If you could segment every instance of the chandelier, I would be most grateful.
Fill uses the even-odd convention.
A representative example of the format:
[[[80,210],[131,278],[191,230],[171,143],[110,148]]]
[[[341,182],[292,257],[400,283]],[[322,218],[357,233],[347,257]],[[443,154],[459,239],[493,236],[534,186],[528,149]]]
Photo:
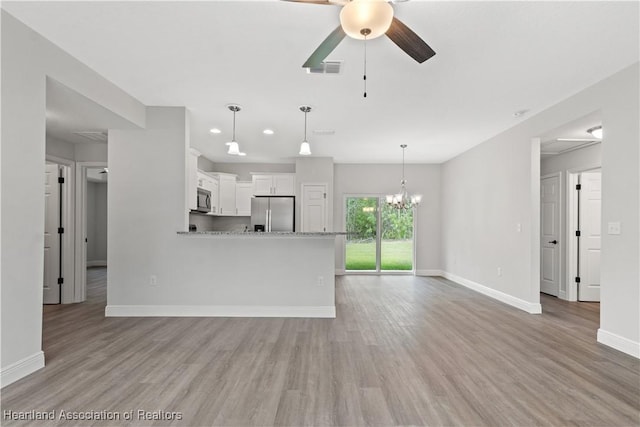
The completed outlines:
[[[406,189],[405,170],[405,150],[407,146],[405,143],[400,145],[403,151],[402,162],[402,172],[401,189],[400,193],[396,194],[386,195],[386,203],[390,206],[394,208],[403,210],[411,208],[420,204],[422,196],[417,194],[413,195],[409,195]]]

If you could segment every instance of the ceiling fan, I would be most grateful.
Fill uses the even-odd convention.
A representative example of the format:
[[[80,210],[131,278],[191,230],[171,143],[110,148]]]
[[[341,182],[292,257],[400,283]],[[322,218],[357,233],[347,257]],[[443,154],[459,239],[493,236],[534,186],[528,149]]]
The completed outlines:
[[[333,51],[346,35],[359,40],[369,40],[385,34],[399,47],[420,64],[435,55],[435,51],[415,33],[398,19],[393,16],[393,8],[390,3],[384,0],[283,0],[292,2],[341,6],[340,17],[340,24],[320,45],[304,63],[303,68],[312,68],[319,67],[327,56]]]

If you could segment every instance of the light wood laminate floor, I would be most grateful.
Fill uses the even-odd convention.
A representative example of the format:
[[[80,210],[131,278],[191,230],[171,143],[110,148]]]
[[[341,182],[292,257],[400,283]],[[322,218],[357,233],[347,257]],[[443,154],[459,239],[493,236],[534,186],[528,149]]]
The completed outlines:
[[[44,347],[47,367],[3,389],[1,410],[78,411],[181,411],[182,421],[33,422],[28,425],[183,425],[187,426],[238,425],[328,426],[332,425],[527,426],[636,426],[640,424],[640,361],[596,343],[599,313],[598,304],[569,303],[543,295],[543,315],[530,315],[473,292],[444,279],[401,276],[345,276],[337,279],[337,319],[163,318],[104,318],[106,270],[91,268],[87,303],[68,306],[45,306]],[[25,422],[5,421],[1,425],[21,425]]]

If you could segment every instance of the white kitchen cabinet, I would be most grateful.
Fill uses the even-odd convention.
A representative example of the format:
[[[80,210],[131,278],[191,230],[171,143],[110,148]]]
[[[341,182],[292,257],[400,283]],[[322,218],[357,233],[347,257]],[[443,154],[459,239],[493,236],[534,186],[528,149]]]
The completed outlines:
[[[205,189],[211,192],[211,211],[209,215],[219,215],[219,181],[217,177],[209,176],[207,175],[205,179]]]
[[[236,182],[236,216],[251,216],[251,201],[253,190],[253,182]]]
[[[295,195],[295,174],[285,173],[279,174],[255,174],[252,176],[253,188],[253,194],[262,196],[267,195],[290,196]]]
[[[216,174],[219,182],[219,198],[218,196],[219,203],[218,207],[219,215],[226,216],[236,216],[236,175],[219,173],[221,174]]]
[[[193,210],[197,209],[197,198],[198,176],[197,161],[200,154],[197,150],[193,149],[189,149],[188,153],[187,174],[187,191],[188,197],[187,201],[188,203],[187,210]]]

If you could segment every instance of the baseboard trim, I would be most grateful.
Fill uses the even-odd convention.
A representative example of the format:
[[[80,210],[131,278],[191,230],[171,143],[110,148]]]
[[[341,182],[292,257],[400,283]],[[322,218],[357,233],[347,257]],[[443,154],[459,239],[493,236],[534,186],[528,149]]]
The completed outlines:
[[[40,351],[32,355],[22,359],[0,370],[0,387],[4,387],[15,382],[44,367],[45,365],[44,353]]]
[[[423,276],[432,277],[437,276],[435,277],[443,276],[443,272],[442,270],[430,269],[426,269],[422,270],[416,270],[415,275],[418,276]]]
[[[288,317],[311,318],[336,318],[336,306],[173,306],[151,305],[108,305],[105,309],[105,317]]]
[[[640,359],[640,343],[607,331],[600,328],[597,332],[597,341],[602,344],[632,356],[636,358]]]
[[[340,276],[345,275],[345,270],[343,269],[335,269],[335,274],[336,276]]]
[[[107,260],[96,260],[92,261],[87,261],[86,263],[86,267],[107,267]]]
[[[443,272],[443,277],[477,292],[524,311],[531,314],[542,314],[542,308],[540,303],[532,303],[488,287],[473,281],[461,277],[448,272]]]

